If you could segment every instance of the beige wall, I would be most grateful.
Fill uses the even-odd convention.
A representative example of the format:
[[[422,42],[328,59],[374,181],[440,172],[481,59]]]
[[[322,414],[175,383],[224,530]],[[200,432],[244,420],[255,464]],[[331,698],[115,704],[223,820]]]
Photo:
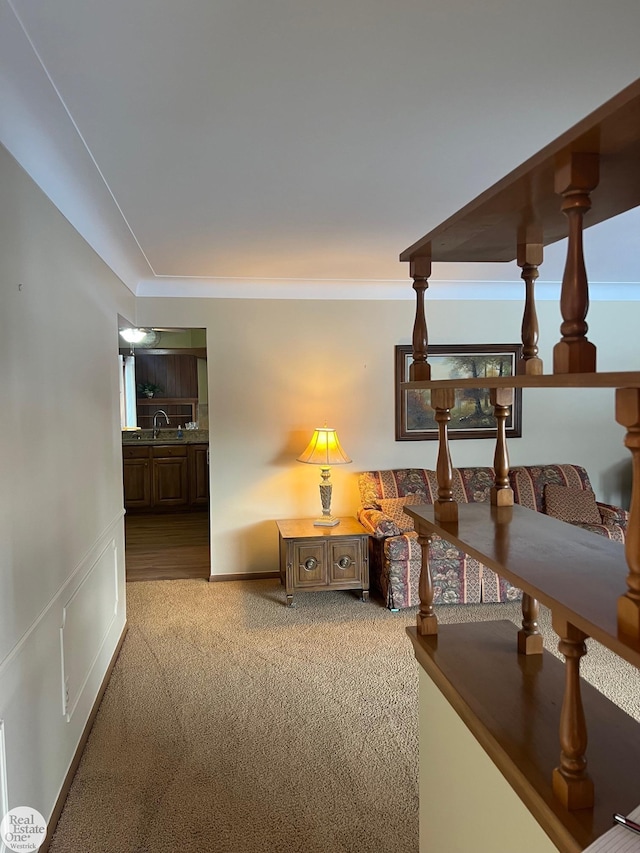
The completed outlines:
[[[419,665],[419,790],[420,808],[419,817],[420,853],[541,853],[557,853],[557,848],[485,750],[427,673]]]
[[[120,449],[117,314],[133,315],[134,299],[1,146],[0,146],[0,372],[3,442],[0,483],[0,806],[31,805],[48,819],[124,624],[125,614],[121,453]]]
[[[394,436],[394,344],[410,342],[414,308],[413,301],[200,300],[137,299],[137,323],[184,326],[207,324],[211,449],[212,573],[274,571],[277,567],[277,536],[273,518],[312,517],[319,512],[318,469],[295,462],[315,426],[327,423],[335,427],[354,464],[333,468],[333,512],[352,515],[357,509],[357,472],[368,469],[405,466],[436,467],[436,442],[396,442]],[[572,462],[587,466],[599,498],[613,501],[626,499],[630,466],[621,428],[614,423],[613,391],[535,391],[523,395],[523,438],[510,441],[511,463]],[[430,343],[469,343],[510,342],[519,340],[522,308],[519,302],[441,301],[428,304]],[[590,309],[590,338],[601,348],[600,370],[639,365],[635,344],[640,305],[595,302]],[[541,354],[550,366],[552,348],[559,336],[560,317],[557,303],[544,302],[538,306],[541,328]],[[486,440],[452,442],[453,464],[493,464],[493,443]]]

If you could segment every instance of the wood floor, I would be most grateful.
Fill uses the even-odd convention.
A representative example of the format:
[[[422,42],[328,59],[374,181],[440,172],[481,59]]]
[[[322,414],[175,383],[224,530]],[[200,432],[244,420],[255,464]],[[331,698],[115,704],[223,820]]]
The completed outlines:
[[[162,515],[126,514],[125,521],[126,580],[131,581],[209,578],[210,573],[209,512],[169,513]]]

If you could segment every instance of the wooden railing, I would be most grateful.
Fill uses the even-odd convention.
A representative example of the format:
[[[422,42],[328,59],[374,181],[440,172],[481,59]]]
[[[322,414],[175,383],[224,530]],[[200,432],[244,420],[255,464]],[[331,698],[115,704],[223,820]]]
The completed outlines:
[[[587,338],[588,282],[582,247],[586,212],[590,226],[640,204],[640,79],[401,254],[401,260],[409,262],[417,298],[413,335],[414,361],[406,389],[429,389],[439,432],[438,497],[432,509],[409,506],[404,509],[414,520],[422,550],[419,610],[414,644],[426,643],[438,633],[429,563],[429,545],[434,534],[452,542],[523,590],[523,618],[516,648],[521,655],[540,655],[543,649],[537,625],[539,600],[549,607],[565,663],[564,693],[559,729],[559,758],[549,780],[554,794],[567,811],[593,810],[596,800],[587,762],[587,725],[581,693],[580,661],[585,653],[585,639],[592,637],[640,668],[640,371],[596,373],[596,346]],[[633,457],[633,483],[629,525],[624,546],[513,504],[505,428],[515,387],[610,387],[615,389],[615,417],[627,430],[625,442]],[[525,286],[522,332],[524,371],[520,376],[462,380],[431,381],[425,296],[433,261],[510,261],[517,260]],[[494,463],[496,477],[489,505],[457,506],[451,494],[452,463],[447,428],[457,388],[489,388],[498,426]],[[560,299],[562,319],[560,338],[553,351],[553,373],[545,375],[537,347],[539,331],[533,291],[545,245],[567,237],[567,254]],[[605,827],[591,814],[592,833]],[[581,845],[590,836],[578,833]],[[592,204],[591,194],[597,189],[597,200]]]

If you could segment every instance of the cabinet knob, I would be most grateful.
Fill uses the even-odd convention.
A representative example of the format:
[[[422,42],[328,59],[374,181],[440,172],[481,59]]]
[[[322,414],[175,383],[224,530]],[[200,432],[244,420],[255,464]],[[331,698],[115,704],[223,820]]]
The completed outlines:
[[[337,567],[344,570],[349,568],[353,561],[348,555],[343,555],[335,564]]]
[[[306,571],[313,571],[317,568],[318,564],[318,560],[314,557],[310,557],[300,566]]]

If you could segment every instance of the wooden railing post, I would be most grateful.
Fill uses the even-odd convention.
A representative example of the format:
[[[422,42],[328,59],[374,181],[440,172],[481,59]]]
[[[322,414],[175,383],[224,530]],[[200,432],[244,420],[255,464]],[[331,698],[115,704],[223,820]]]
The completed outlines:
[[[542,654],[543,650],[543,637],[538,628],[539,606],[539,602],[527,593],[523,593],[522,602],[522,627],[518,632],[517,646],[519,654],[527,655],[536,654]]]
[[[580,659],[586,652],[585,640],[588,636],[566,620],[553,618],[553,626],[560,639],[558,650],[565,656],[565,687],[560,720],[560,765],[553,770],[552,785],[554,793],[568,810],[575,810],[592,808],[594,804],[594,785],[586,770],[587,729],[580,689]]]
[[[618,617],[618,627],[621,633],[640,640],[640,388],[623,388],[616,391],[616,421],[627,429],[624,444],[632,453],[632,492],[630,508],[630,515],[625,538],[625,555],[629,570],[627,578],[627,592],[618,599],[617,613]]]
[[[525,304],[521,330],[521,334],[523,346],[522,357],[525,363],[525,375],[541,375],[543,371],[543,362],[538,356],[538,349],[539,327],[535,301],[535,282],[539,276],[538,268],[543,259],[543,252],[542,235],[535,235],[541,237],[538,241],[532,242],[523,235],[517,246],[517,264],[522,268],[521,277],[525,283]]]
[[[585,337],[588,327],[586,320],[589,305],[588,284],[583,251],[583,216],[591,208],[590,192],[597,186],[599,179],[599,158],[597,154],[574,152],[565,152],[556,159],[555,191],[563,196],[561,210],[567,215],[569,226],[567,256],[562,285],[560,305],[563,319],[560,330],[563,337],[553,350],[553,373],[573,373],[596,372],[596,347]]]
[[[509,480],[509,461],[506,437],[506,423],[514,398],[514,391],[510,388],[491,388],[490,393],[490,401],[494,408],[494,413],[497,423],[497,430],[496,445],[494,457],[495,483],[491,490],[490,496],[491,504],[495,506],[512,506],[514,502],[513,492]]]
[[[421,568],[419,580],[419,589],[420,607],[417,617],[417,633],[423,636],[436,635],[438,630],[437,619],[433,606],[434,590],[431,571],[429,550],[432,539],[431,535],[418,532],[417,540],[421,548]]]
[[[435,411],[435,419],[438,425],[439,439],[436,471],[438,486],[438,496],[434,503],[434,517],[439,521],[458,521],[458,506],[453,497],[452,486],[453,473],[448,438],[448,424],[451,419],[450,409],[455,405],[455,389],[446,388],[444,389],[432,389],[430,393],[430,405]]]
[[[410,381],[431,380],[431,371],[428,362],[428,333],[425,310],[424,299],[425,292],[428,287],[428,279],[431,274],[431,261],[430,256],[415,258],[410,264],[410,274],[414,280],[413,287],[416,293],[416,311],[413,330],[412,344],[413,348],[413,361],[410,366],[409,375]]]

